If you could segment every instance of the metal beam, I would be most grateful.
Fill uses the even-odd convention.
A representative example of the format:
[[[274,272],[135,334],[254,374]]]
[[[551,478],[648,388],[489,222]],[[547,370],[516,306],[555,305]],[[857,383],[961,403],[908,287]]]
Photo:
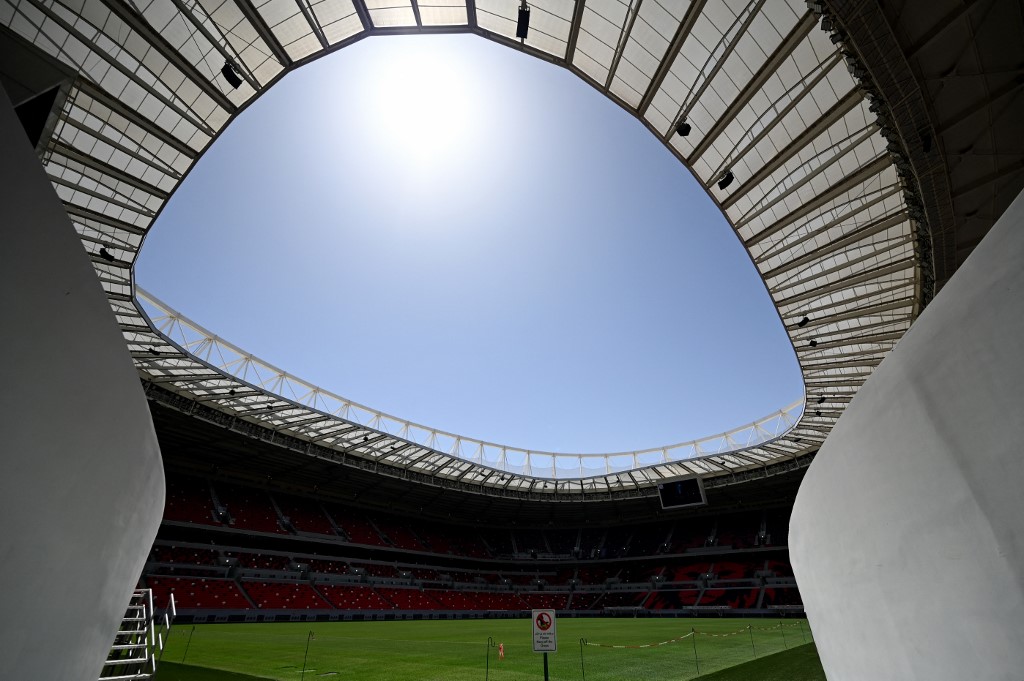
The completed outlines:
[[[753,97],[777,71],[779,67],[793,52],[817,23],[817,17],[809,10],[800,20],[748,83],[744,87],[693,150],[685,161],[691,168]]]
[[[309,7],[307,7],[306,0],[295,0],[296,4],[306,20],[311,30],[317,38],[320,43],[322,48],[326,50],[330,46],[322,29]]]
[[[772,293],[778,293],[785,290],[812,284],[818,280],[874,258],[879,258],[888,252],[912,242],[914,238],[912,234],[906,234],[897,239],[890,242],[883,248],[876,248],[855,258],[836,263],[825,269],[811,271],[801,278],[791,279],[776,285],[770,288]],[[799,277],[800,273],[794,273]]]
[[[691,32],[696,21],[702,12],[706,0],[693,0],[689,6],[666,51],[644,95],[638,108],[638,116],[643,119],[655,96],[660,89],[683,45]]]
[[[604,90],[610,90],[613,80],[633,27],[642,5],[643,0],[630,0],[627,10],[627,20],[624,24],[620,32],[620,36],[604,85]]]
[[[873,191],[857,196],[855,200],[845,202],[844,206],[849,209],[839,212],[836,207],[834,217],[813,230],[807,231],[798,237],[792,238],[794,231],[790,233],[755,258],[755,263],[759,268],[770,259],[779,257],[784,253],[813,240],[849,220],[854,220],[857,215],[886,200],[896,195],[901,194],[902,190],[899,185],[893,185],[883,191]],[[869,200],[865,201],[866,196],[875,195]]]
[[[744,241],[744,245],[749,249],[756,244],[796,221],[804,217],[891,166],[891,161],[887,155],[882,155],[845,178],[827,191],[817,196],[790,213]]]
[[[189,159],[195,159],[199,152],[180,140],[165,129],[158,126],[149,119],[138,114],[135,110],[127,108],[120,100],[115,99],[107,92],[91,81],[84,78],[78,78],[75,83],[76,88],[82,93],[99,103],[104,107],[150,134]],[[90,110],[83,107],[83,111],[88,111],[93,115],[97,115]],[[72,94],[72,99],[77,99],[77,95]]]
[[[124,0],[102,0],[112,13],[136,32],[171,64],[203,91],[222,108],[232,114],[236,112],[237,108],[218,87],[217,87],[176,49],[131,6]]]
[[[884,216],[845,235],[786,263],[766,272],[762,272],[762,276],[766,281],[794,269],[824,258],[836,252],[908,220],[906,213],[901,212],[891,216]]]
[[[689,91],[673,122],[687,117],[708,87],[724,66],[725,63],[732,54],[737,44],[745,34],[766,0],[752,0],[755,5],[748,13],[739,28],[729,42],[708,73],[704,74],[708,62],[706,61],[701,72],[704,78],[696,92]],[[715,54],[714,48],[708,56],[708,61]],[[667,138],[671,133],[671,128],[664,137]],[[736,25],[735,22],[730,26],[730,30]]]
[[[585,0],[576,0],[570,26],[570,30],[567,42],[565,57],[566,63],[571,63],[576,46],[585,8]]]
[[[771,105],[757,120],[759,121],[774,112],[774,116],[768,124],[763,126],[739,152],[735,148],[723,156],[722,164],[716,169],[713,175],[718,175],[722,170],[724,166],[731,164],[734,159],[742,158],[754,148],[780,124],[787,114],[797,106],[827,75],[831,69],[841,61],[841,56],[837,52],[811,72],[815,74],[808,81],[803,82],[810,74],[806,75]],[[791,93],[797,86],[802,84],[801,88],[782,109],[775,110],[775,104]]]
[[[112,228],[125,231],[130,234],[141,236],[146,234],[147,230],[128,223],[105,215],[84,207],[72,204],[65,203],[64,206],[66,212],[71,216],[76,216],[83,220],[89,220],[104,224]]]
[[[841,119],[858,104],[862,101],[862,94],[855,87],[843,97],[826,112],[809,126],[760,168],[731,194],[722,201],[723,210],[728,208],[735,203],[738,198],[746,194],[780,168],[794,156],[805,149],[816,138]]]
[[[824,286],[814,288],[808,291],[785,298],[776,300],[776,305],[780,308],[808,300],[824,297],[832,293],[893,274],[902,270],[915,268],[917,263],[915,257],[911,256],[898,262],[862,271],[834,281]]]
[[[228,52],[225,46],[227,42],[223,35],[219,37],[214,36],[204,24],[182,0],[171,0],[183,16],[198,30],[217,51],[226,62],[230,62],[236,66],[244,79],[257,93],[261,87],[249,70],[247,66],[237,55],[233,55]],[[198,2],[195,6],[203,7]],[[207,18],[213,19],[207,14]]]
[[[96,157],[85,154],[69,146],[60,140],[52,145],[52,152],[77,162],[88,168],[95,170],[116,180],[136,188],[162,200],[168,199],[168,193],[126,172],[97,159]]]
[[[292,66],[292,61],[282,45],[256,9],[250,0],[233,0],[252,27],[271,51],[279,63],[286,68]]]
[[[828,149],[833,154],[823,162],[813,166],[810,165],[820,159],[824,152],[816,154],[809,160],[801,164],[801,168],[811,166],[809,171],[790,185],[786,187],[770,198],[763,194],[760,201],[753,201],[750,209],[737,220],[736,224],[746,224],[759,217],[772,208],[777,205],[835,165],[873,136],[875,132],[872,125],[858,131],[857,137],[843,139],[840,144],[835,144]],[[731,205],[740,195],[739,191],[735,191],[727,198]],[[782,188],[782,184],[776,184],[774,188]],[[773,187],[769,187],[770,193]]]

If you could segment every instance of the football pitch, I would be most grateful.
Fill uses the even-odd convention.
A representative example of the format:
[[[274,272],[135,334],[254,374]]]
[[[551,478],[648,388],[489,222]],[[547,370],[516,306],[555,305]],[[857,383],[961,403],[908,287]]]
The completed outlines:
[[[252,677],[285,681],[329,681],[347,679],[362,681],[514,681],[543,678],[543,655],[532,652],[531,620],[483,620],[302,623],[180,625],[171,630],[156,681],[252,681]],[[710,677],[716,681],[743,679],[750,681],[825,681],[806,620],[734,619],[584,619],[564,618],[557,621],[558,651],[549,655],[549,675],[553,681],[655,681]],[[504,649],[504,659],[499,659],[499,643]]]

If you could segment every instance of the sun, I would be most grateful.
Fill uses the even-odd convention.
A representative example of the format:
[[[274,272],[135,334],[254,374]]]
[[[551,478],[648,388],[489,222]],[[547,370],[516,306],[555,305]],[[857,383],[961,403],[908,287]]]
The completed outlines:
[[[392,156],[395,166],[418,181],[442,175],[444,170],[456,163],[464,163],[481,135],[483,107],[476,92],[479,75],[475,66],[448,50],[431,49],[426,45],[411,45],[391,51],[368,66],[365,85],[365,129],[372,135],[381,154]]]

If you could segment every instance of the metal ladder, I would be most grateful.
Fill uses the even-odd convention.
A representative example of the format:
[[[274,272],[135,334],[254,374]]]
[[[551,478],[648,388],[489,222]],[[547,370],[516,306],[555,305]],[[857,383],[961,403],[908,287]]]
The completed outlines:
[[[137,589],[133,593],[99,677],[100,681],[125,681],[152,678],[156,671],[157,663],[176,612],[173,594],[161,621],[154,609],[152,589]]]

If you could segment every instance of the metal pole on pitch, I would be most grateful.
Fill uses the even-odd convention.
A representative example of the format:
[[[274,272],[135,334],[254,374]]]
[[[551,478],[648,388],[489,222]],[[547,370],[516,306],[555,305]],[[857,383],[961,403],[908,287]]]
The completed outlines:
[[[696,671],[698,676],[700,675],[699,662],[697,651],[695,630],[691,626],[691,635],[693,646],[695,661]]]
[[[580,640],[580,651],[581,669],[582,681],[585,681],[584,654],[584,645],[586,644],[586,640],[582,637]]]
[[[802,642],[806,643],[806,639],[802,625],[802,621],[798,619],[798,625],[800,629]]]
[[[751,625],[748,625],[748,634],[749,632],[751,642],[752,650],[754,658],[756,658],[756,651],[753,638]]]
[[[310,642],[315,632],[309,631],[307,638],[307,642],[304,657],[303,665],[301,674],[300,681],[304,681],[304,674],[306,669],[306,665],[307,661]]]
[[[549,681],[548,658],[548,653],[544,651],[543,656],[543,661],[544,681]]]
[[[494,647],[494,642],[493,638],[489,636],[487,639],[487,646],[485,666],[485,681],[487,681],[489,674],[489,652],[491,647]]]
[[[189,633],[188,639],[184,653],[182,658],[181,663],[184,664],[189,648],[191,641],[191,639],[195,629],[195,625],[192,625],[191,629]]]
[[[779,626],[780,630],[782,634],[784,644],[784,648],[788,649],[788,643],[787,645],[783,624],[783,623],[780,619]]]

